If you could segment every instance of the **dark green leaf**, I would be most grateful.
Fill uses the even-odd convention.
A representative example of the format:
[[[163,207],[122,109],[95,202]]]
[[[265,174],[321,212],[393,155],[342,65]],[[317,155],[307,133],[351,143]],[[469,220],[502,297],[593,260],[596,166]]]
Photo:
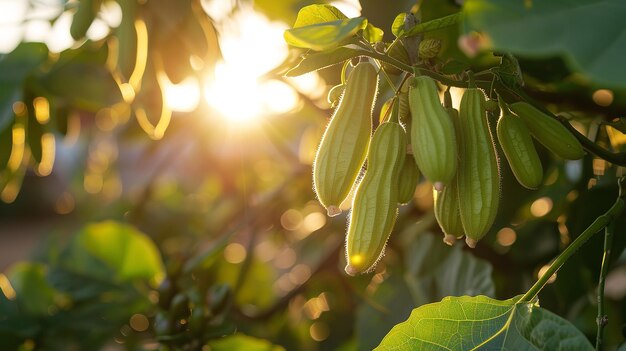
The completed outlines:
[[[284,74],[288,77],[293,77],[314,71],[336,64],[340,63],[357,56],[362,55],[367,52],[361,49],[345,47],[341,47],[318,53],[316,52],[310,53],[303,57],[299,64]]]
[[[433,235],[424,234],[418,236],[407,249],[407,270],[405,278],[414,298],[416,305],[419,306],[423,304],[441,300],[444,296],[477,295],[486,295],[493,296],[496,291],[491,277],[492,268],[489,263],[475,257],[470,253],[462,250],[463,246],[460,242],[451,248]]]
[[[448,75],[459,74],[466,70],[470,68],[470,66],[468,63],[456,60],[451,60],[444,64],[444,65],[441,70],[441,73]]]
[[[408,320],[395,326],[383,340],[376,350],[457,350],[514,350],[518,351],[531,350],[594,350],[584,335],[566,320],[532,303],[516,303],[518,298],[501,301],[482,296],[472,297],[464,296],[462,297],[446,297],[441,302],[425,305],[414,310]]]
[[[356,312],[356,316],[355,335],[357,340],[357,350],[371,350],[378,345],[380,341],[393,326],[405,320],[409,315],[411,310],[416,306],[412,298],[411,293],[401,275],[394,272],[391,276],[378,286],[374,294],[368,299],[360,304]]]
[[[365,18],[361,17],[314,24],[302,27],[293,28],[285,31],[284,36],[287,43],[293,46],[312,49],[317,51],[321,51],[332,48],[338,45],[346,39],[352,36],[367,23]]]
[[[425,22],[418,24],[409,30],[405,31],[401,34],[402,37],[413,36],[428,32],[437,30],[457,25],[461,20],[461,13],[455,13],[450,15]]]
[[[323,4],[311,5],[303,7],[298,13],[297,18],[292,28],[302,27],[321,23],[347,19],[347,17],[338,9],[331,5]]]
[[[501,63],[500,65],[494,68],[494,71],[501,80],[506,84],[511,87],[518,86],[523,86],[524,82],[522,76],[521,69],[517,60],[513,55],[507,54],[502,56]]]
[[[13,113],[12,107],[14,103],[22,99],[22,94],[24,81],[29,74],[36,68],[40,66],[48,57],[48,50],[45,44],[41,43],[22,43],[11,52],[11,53],[0,55],[0,87],[0,131],[9,126],[12,119]]]
[[[97,111],[103,107],[114,105],[114,104],[123,100],[117,84],[105,67],[99,65],[83,63],[57,65],[44,77],[42,82],[45,88],[51,93],[60,98],[66,99],[76,107],[90,111]]]
[[[524,57],[544,58],[556,55],[562,55],[573,70],[578,71],[595,83],[613,87],[626,87],[626,70],[623,63],[626,56],[626,28],[623,21],[626,16],[626,7],[622,0],[582,0],[574,2],[486,0],[469,0],[464,3],[465,25],[465,32],[480,31],[486,36],[484,43],[494,50],[511,52]]]

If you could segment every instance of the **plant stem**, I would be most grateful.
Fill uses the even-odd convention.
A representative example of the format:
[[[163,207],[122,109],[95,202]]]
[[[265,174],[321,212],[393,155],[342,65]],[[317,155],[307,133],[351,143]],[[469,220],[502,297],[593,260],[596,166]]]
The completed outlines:
[[[622,191],[622,178],[618,183],[620,187],[618,198],[608,211],[599,217],[579,236],[557,257],[547,270],[529,290],[520,298],[519,302],[529,302],[534,299],[541,290],[546,284],[552,275],[557,272],[564,263],[592,236],[607,226],[615,218],[621,214],[624,209],[624,201]]]
[[[601,350],[604,328],[608,321],[605,312],[605,301],[604,297],[605,281],[609,268],[609,264],[611,257],[611,252],[613,237],[615,226],[615,222],[613,219],[605,229],[604,251],[598,287],[598,306],[597,325],[598,325],[596,341],[596,350]]]

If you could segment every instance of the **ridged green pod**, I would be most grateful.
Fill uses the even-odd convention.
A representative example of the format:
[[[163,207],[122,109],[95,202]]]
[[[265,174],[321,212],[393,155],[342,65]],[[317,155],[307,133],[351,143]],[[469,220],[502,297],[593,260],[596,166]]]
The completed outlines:
[[[455,174],[457,166],[457,145],[453,123],[441,103],[435,81],[427,76],[415,77],[409,88],[409,102],[412,120],[411,125],[411,143],[414,157],[419,168],[423,175],[434,184],[437,190],[442,190],[444,186],[451,182]]]
[[[389,122],[380,125],[374,134],[369,151],[368,162],[368,168],[356,191],[353,201],[346,240],[347,265],[345,269],[347,274],[353,275],[371,270],[383,254],[385,245],[393,228],[397,215],[398,189],[397,185],[399,174],[405,160],[406,140],[406,133],[400,124],[393,122]]]
[[[399,117],[401,122],[407,121],[410,117],[410,109],[408,95],[408,83],[405,82],[402,86],[398,94],[399,106]]]
[[[529,130],[520,118],[504,110],[497,123],[497,136],[512,171],[519,183],[523,186],[530,189],[536,189],[541,183],[543,179],[543,172],[542,165],[532,140]]]
[[[508,107],[518,116],[522,119],[530,131],[534,138],[555,154],[563,158],[572,160],[581,159],[584,155],[584,151],[582,145],[574,135],[568,131],[566,127],[556,120],[528,103],[524,102],[515,102]]]
[[[462,224],[468,246],[473,247],[487,233],[494,221],[498,211],[500,196],[500,177],[496,154],[489,128],[484,107],[485,97],[483,92],[476,88],[470,88],[465,91],[460,104],[460,116],[459,120],[461,140],[459,151],[460,155],[457,176],[457,188],[459,200],[459,207]]]
[[[316,154],[313,169],[314,188],[319,201],[327,210],[329,216],[339,215],[340,211],[339,206],[348,195],[359,174],[367,154],[372,130],[372,109],[377,90],[378,77],[375,67],[370,62],[361,62],[351,71],[347,80],[345,90],[338,107],[326,129]]]
[[[406,204],[413,198],[417,184],[418,184],[420,175],[419,170],[412,155],[406,153],[404,163],[402,168],[400,172],[398,183],[398,203],[402,204]]]
[[[449,245],[453,245],[457,238],[461,238],[464,234],[459,211],[459,204],[457,188],[457,173],[452,182],[441,191],[433,190],[434,206],[434,212],[437,221],[444,234],[444,242]],[[461,141],[460,126],[458,111],[450,107],[445,109],[451,118],[455,127],[455,133],[457,140]]]
[[[434,206],[434,211],[436,219],[440,227],[444,234],[444,238],[443,240],[446,244],[451,245],[457,240],[455,239],[462,237],[464,233],[459,211],[459,203],[458,198],[457,185],[453,182],[441,191],[433,190]]]

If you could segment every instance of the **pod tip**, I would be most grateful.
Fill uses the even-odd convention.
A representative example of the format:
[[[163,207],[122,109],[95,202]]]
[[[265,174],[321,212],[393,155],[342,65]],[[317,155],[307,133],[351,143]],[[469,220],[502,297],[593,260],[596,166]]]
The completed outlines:
[[[477,240],[472,239],[468,237],[466,237],[466,244],[471,248],[475,248],[477,244]]]
[[[449,234],[445,234],[444,239],[443,237],[443,242],[450,246],[454,245],[456,241],[456,237],[453,235]]]
[[[339,207],[332,205],[327,207],[327,213],[329,217],[333,217],[338,215],[342,213],[342,211]]]

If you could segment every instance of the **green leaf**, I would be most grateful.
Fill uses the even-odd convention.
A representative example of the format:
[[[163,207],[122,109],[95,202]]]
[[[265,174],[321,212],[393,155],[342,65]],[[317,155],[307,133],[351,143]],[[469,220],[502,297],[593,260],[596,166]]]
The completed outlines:
[[[42,79],[42,83],[47,90],[58,97],[69,100],[75,107],[89,111],[95,112],[104,107],[113,105],[118,102],[122,101],[122,97],[119,88],[110,74],[104,66],[87,63],[68,63],[66,64],[58,64]]]
[[[284,36],[286,42],[293,46],[312,49],[317,51],[321,51],[332,48],[339,45],[344,40],[352,36],[366,24],[366,19],[362,17],[357,18],[338,20],[330,22],[319,23],[291,29],[285,31]]]
[[[407,31],[403,32],[401,36],[404,37],[413,36],[428,32],[437,30],[457,25],[461,20],[461,13],[455,13],[450,15],[425,22],[419,24]]]
[[[371,43],[375,43],[383,40],[384,31],[381,29],[375,26],[370,23],[368,23],[363,32],[363,37]]]
[[[321,23],[347,19],[347,16],[343,14],[343,13],[332,5],[323,4],[319,5],[312,5],[306,6],[299,10],[296,20],[292,28],[302,27]]]
[[[20,305],[29,313],[33,315],[47,315],[49,307],[54,306],[54,299],[56,292],[46,280],[46,268],[43,264],[27,262],[21,262],[11,267],[7,275],[9,280],[15,291]]]
[[[406,14],[407,13],[399,13],[393,21],[391,29],[393,34],[397,37],[399,37],[403,36],[404,32],[404,25]]]
[[[285,351],[283,347],[276,345],[274,345],[269,341],[252,337],[239,333],[234,335],[228,336],[218,340],[212,341],[208,344],[212,351],[235,351],[239,350],[254,351]]]
[[[507,51],[520,56],[532,58],[544,58],[561,54],[572,69],[581,73],[595,83],[613,87],[626,87],[626,70],[623,65],[626,55],[626,28],[623,24],[623,20],[626,15],[626,6],[622,0],[582,0],[573,2],[486,0],[469,0],[464,3],[465,32],[480,31],[486,36],[484,43],[492,50]]]
[[[513,55],[507,54],[502,56],[501,63],[500,65],[493,68],[493,70],[500,79],[507,85],[512,87],[517,86],[523,86],[524,83],[520,66],[517,59]]]
[[[340,47],[322,52],[314,52],[304,56],[300,63],[285,73],[285,76],[290,77],[294,77],[324,68],[336,64],[341,63],[356,56],[363,55],[367,51],[357,48]]]
[[[73,261],[78,272],[94,273],[89,263],[94,257],[106,264],[109,268],[114,270],[117,279],[124,281],[138,279],[150,280],[156,284],[161,280],[164,274],[163,266],[159,251],[150,238],[133,227],[112,220],[88,225],[76,235],[70,249],[71,262]]]
[[[41,43],[20,43],[11,53],[0,55],[0,87],[0,130],[2,130],[11,124],[13,113],[12,107],[15,102],[22,99],[23,84],[26,78],[48,58],[48,50],[45,44]]]
[[[448,75],[459,74],[466,70],[470,68],[470,65],[466,62],[464,62],[456,60],[451,60],[444,64],[444,65],[441,70],[441,73]]]
[[[503,350],[594,350],[584,335],[566,320],[532,303],[516,303],[519,297],[502,301],[483,296],[471,297],[463,296],[461,297],[446,297],[441,302],[425,305],[414,310],[408,320],[395,326],[383,340],[376,350]]]
[[[463,243],[458,243],[451,248],[434,235],[423,234],[418,236],[407,249],[407,272],[404,276],[411,291],[417,306],[427,303],[441,300],[444,296],[455,295],[486,295],[493,296],[496,291],[491,277],[492,267],[488,262],[475,257],[470,253],[463,250]]]

